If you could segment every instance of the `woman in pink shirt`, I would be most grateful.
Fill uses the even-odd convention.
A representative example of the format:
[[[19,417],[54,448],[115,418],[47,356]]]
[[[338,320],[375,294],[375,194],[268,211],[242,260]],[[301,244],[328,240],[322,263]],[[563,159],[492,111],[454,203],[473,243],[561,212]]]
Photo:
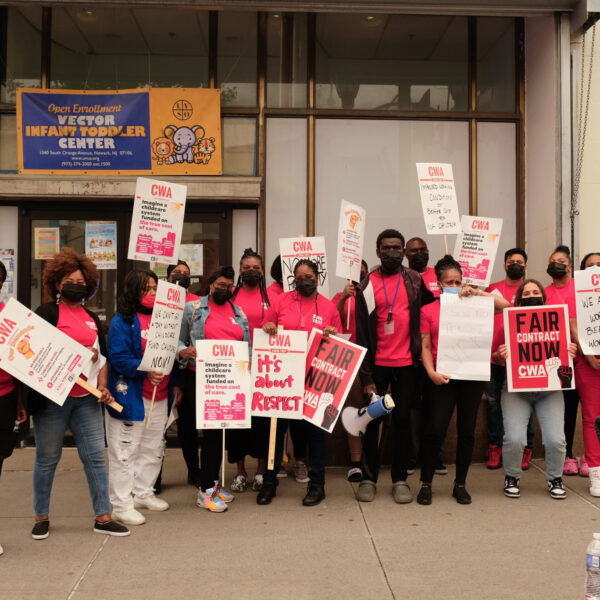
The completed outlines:
[[[283,285],[283,277],[282,273],[281,258],[279,254],[273,262],[270,271],[271,278],[275,281],[267,288],[267,292],[271,300],[284,292]]]
[[[179,260],[176,265],[169,265],[167,268],[167,281],[180,286],[186,289],[186,303],[191,301],[198,300],[199,296],[188,291],[187,291],[191,284],[191,272],[188,264],[185,261]]]
[[[257,469],[252,484],[252,491],[259,491],[262,486],[268,451],[269,419],[252,416],[251,429],[232,429],[228,434],[227,438],[228,462],[237,464],[237,473],[231,485],[231,490],[237,492],[245,492],[248,486],[248,478],[245,466],[245,457],[249,455],[257,459]],[[232,302],[241,308],[247,318],[249,326],[251,339],[253,340],[254,330],[261,327],[266,311],[270,305],[268,293],[265,285],[264,268],[262,257],[251,248],[246,248],[240,261],[239,279],[232,295]]]
[[[79,255],[71,248],[64,248],[47,262],[44,270],[43,281],[46,294],[55,300],[43,304],[36,310],[37,314],[80,344],[89,348],[94,353],[93,362],[87,376],[88,382],[102,393],[99,400],[75,383],[62,407],[30,389],[29,408],[33,416],[36,446],[36,457],[33,476],[35,521],[31,536],[38,541],[49,536],[49,504],[55,471],[61,456],[65,431],[69,428],[72,432],[86,475],[95,513],[94,532],[124,537],[130,533],[126,527],[111,520],[105,459],[104,432],[101,403],[110,403],[113,399],[107,387],[106,351],[99,318],[81,304],[92,296],[97,288],[100,274],[92,262],[86,255]]]
[[[561,245],[557,247],[548,259],[547,273],[552,279],[552,283],[545,288],[547,298],[546,305],[566,305],[570,313],[574,312],[575,304],[575,297],[574,282],[572,274],[572,261],[569,248]],[[565,407],[564,420],[564,430],[566,442],[566,456],[563,471],[563,475],[575,475],[579,474],[584,477],[589,476],[589,469],[585,455],[581,457],[579,465],[576,457],[574,457],[572,448],[574,439],[580,395],[577,389],[563,391]]]
[[[265,315],[263,330],[270,335],[275,335],[280,325],[287,330],[303,330],[309,333],[314,328],[322,330],[325,336],[337,333],[341,328],[340,317],[334,304],[317,291],[319,274],[317,265],[312,261],[303,258],[295,264],[294,272],[295,290],[282,294],[276,298]],[[306,422],[311,461],[311,468],[308,473],[309,481],[306,495],[303,500],[303,506],[313,506],[319,504],[325,497],[326,436],[323,430]],[[274,469],[266,471],[262,488],[257,497],[257,504],[268,505],[276,494],[277,476],[282,461],[284,432],[288,424],[285,419],[278,419]]]

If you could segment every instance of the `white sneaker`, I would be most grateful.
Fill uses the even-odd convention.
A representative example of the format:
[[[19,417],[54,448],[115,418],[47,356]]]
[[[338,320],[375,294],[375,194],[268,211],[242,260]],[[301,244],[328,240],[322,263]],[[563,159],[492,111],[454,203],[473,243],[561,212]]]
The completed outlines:
[[[589,475],[590,495],[594,497],[600,497],[600,467],[589,467]]]
[[[141,498],[139,497],[134,497],[134,506],[137,508],[146,508],[150,510],[157,511],[165,511],[169,508],[169,504],[164,500],[155,496],[153,493],[152,495]]]
[[[140,525],[146,522],[145,517],[141,513],[134,509],[132,509],[125,511],[121,512],[113,511],[111,515],[111,519],[118,521],[127,525]]]
[[[2,547],[0,544],[0,554],[1,556],[4,552]]]
[[[294,466],[294,470],[295,478],[298,483],[306,483],[310,481],[308,474],[307,468],[306,464],[302,461],[297,460]]]

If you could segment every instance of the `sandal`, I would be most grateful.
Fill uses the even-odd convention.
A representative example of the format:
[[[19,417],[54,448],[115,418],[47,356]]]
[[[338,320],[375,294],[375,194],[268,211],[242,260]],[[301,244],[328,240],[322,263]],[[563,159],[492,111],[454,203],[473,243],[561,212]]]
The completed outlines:
[[[359,482],[363,480],[363,473],[360,467],[353,467],[348,470],[347,476],[347,480],[350,482]]]

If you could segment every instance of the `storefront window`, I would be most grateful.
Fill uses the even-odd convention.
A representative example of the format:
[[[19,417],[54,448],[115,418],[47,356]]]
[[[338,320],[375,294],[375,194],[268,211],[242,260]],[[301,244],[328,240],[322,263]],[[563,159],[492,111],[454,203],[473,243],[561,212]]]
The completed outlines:
[[[16,131],[16,116],[13,114],[0,115],[0,172],[15,172],[17,169],[17,154]]]
[[[0,102],[12,104],[16,102],[16,88],[27,87],[39,88],[41,83],[41,8],[0,8],[0,22],[6,32],[6,40],[0,40]],[[3,19],[6,23],[1,23]]]
[[[467,17],[349,14],[318,14],[316,38],[316,81],[317,107],[327,109],[358,109],[432,111],[463,111],[467,109],[468,51]]]
[[[199,11],[133,8],[125,9],[91,7],[54,8],[52,23],[52,48],[51,87],[70,89],[132,89],[146,87],[208,87],[208,13]]]
[[[307,18],[305,13],[271,13],[268,18],[267,39],[267,103],[268,107],[287,108],[301,108],[306,107],[307,101]]]
[[[515,20],[511,18],[477,18],[477,110],[488,112],[514,112],[516,103],[515,82]]]
[[[253,118],[232,118],[223,118],[222,124],[223,162],[223,175],[242,175],[253,176],[256,172],[256,120]]]

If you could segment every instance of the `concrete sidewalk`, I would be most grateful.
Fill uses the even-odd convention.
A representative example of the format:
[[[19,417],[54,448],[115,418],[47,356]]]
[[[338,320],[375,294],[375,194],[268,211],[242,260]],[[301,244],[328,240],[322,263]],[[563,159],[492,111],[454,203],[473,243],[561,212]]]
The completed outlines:
[[[126,600],[164,598],[321,599],[341,600],[347,598],[408,599],[414,598],[476,600],[520,599],[567,600],[584,598],[585,549],[594,531],[600,531],[600,499],[592,499],[587,492],[587,480],[576,476],[564,479],[570,495],[563,501],[552,500],[547,492],[542,461],[536,461],[522,479],[520,500],[505,498],[502,493],[503,470],[489,471],[481,463],[472,467],[467,484],[474,504],[460,507],[451,497],[453,474],[435,477],[432,506],[397,505],[392,501],[389,470],[382,471],[376,502],[359,505],[342,469],[327,470],[327,499],[314,509],[300,506],[305,487],[289,477],[282,481],[272,506],[258,507],[253,491],[238,495],[225,514],[212,514],[195,506],[195,490],[185,483],[185,467],[179,450],[169,450],[165,461],[163,498],[172,506],[166,513],[147,513],[147,524],[133,529],[130,538],[111,538],[93,533],[91,504],[83,471],[75,449],[65,449],[56,475],[52,500],[50,538],[38,542],[29,537],[33,521],[31,481],[34,449],[19,449],[6,461],[0,481],[0,541],[6,553],[0,557],[0,595],[1,599]],[[418,489],[418,472],[409,478],[415,496]]]

